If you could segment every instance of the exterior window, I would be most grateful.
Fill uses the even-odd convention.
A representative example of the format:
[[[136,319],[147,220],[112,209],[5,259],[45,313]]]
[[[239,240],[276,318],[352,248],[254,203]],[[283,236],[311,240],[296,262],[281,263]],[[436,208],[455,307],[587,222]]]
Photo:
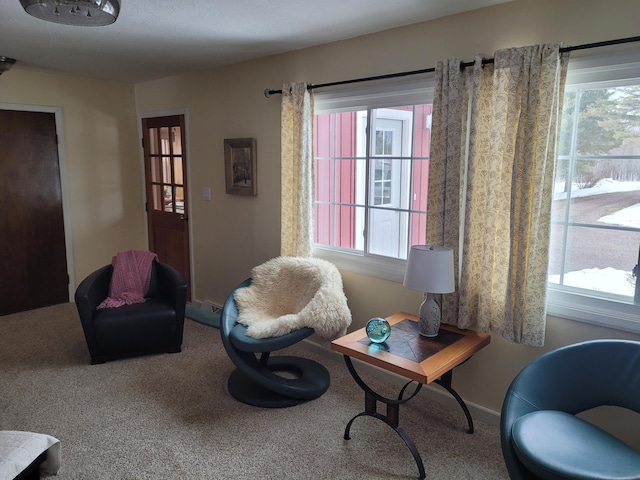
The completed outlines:
[[[640,333],[640,284],[637,280],[640,260],[640,62],[636,55],[612,57],[608,56],[571,60],[567,77],[553,202],[548,277],[548,314],[623,330]],[[401,282],[410,245],[425,243],[426,214],[433,84],[420,87],[415,83],[400,91],[377,89],[331,95],[316,101],[314,142],[316,178],[315,255],[330,260],[343,269]]]
[[[550,290],[577,294],[589,297],[632,304],[639,287],[636,280],[640,243],[640,81],[624,86],[594,86],[566,87],[552,213],[552,226],[549,277]]]
[[[567,91],[565,98],[553,207],[552,252],[549,270],[549,281],[553,284],[588,290],[604,296],[616,295],[634,298],[636,282],[633,271],[637,262],[640,243],[640,85],[636,86]]]
[[[367,255],[375,255],[397,259],[406,259],[410,245],[425,243],[428,167],[430,140],[430,127],[427,123],[431,113],[431,104],[420,104],[379,108],[355,109],[348,111],[321,113],[315,116],[314,141],[316,184],[315,214],[316,212],[315,241],[318,246]]]

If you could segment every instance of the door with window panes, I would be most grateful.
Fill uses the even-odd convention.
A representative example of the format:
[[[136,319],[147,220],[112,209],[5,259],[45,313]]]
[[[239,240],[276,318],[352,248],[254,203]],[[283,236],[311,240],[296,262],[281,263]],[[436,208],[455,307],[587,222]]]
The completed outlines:
[[[408,207],[408,162],[404,159],[410,155],[411,148],[410,139],[412,112],[390,109],[377,109],[372,112],[371,118],[373,135],[371,139],[371,157],[369,181],[370,208],[369,213],[369,252],[390,257],[405,258],[407,253],[407,238],[408,218],[405,212]]]
[[[149,249],[157,254],[159,261],[171,265],[181,273],[189,286],[187,300],[191,300],[190,275],[190,262],[187,191],[184,115],[143,118],[143,143],[144,149]]]

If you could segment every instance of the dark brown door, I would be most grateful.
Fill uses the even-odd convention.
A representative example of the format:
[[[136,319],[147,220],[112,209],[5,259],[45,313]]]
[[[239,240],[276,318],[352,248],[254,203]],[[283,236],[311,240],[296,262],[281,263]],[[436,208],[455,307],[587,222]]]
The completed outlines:
[[[190,260],[187,191],[184,115],[176,115],[162,117],[146,118],[142,119],[145,167],[149,248],[158,255],[159,260],[176,268],[183,276],[189,286],[187,300],[191,300],[190,275]]]
[[[0,315],[8,314],[68,302],[69,298],[67,265],[62,200],[55,117],[54,113],[0,110],[0,243],[2,250],[0,277]]]

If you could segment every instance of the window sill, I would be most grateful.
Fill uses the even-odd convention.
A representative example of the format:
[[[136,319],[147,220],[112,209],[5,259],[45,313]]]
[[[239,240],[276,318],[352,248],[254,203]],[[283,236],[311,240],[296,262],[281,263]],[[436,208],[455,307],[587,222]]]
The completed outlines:
[[[636,334],[640,334],[640,306],[629,301],[598,298],[578,293],[564,291],[549,285],[547,301],[547,314],[572,320]]]
[[[578,293],[569,292],[549,286],[547,302],[547,314],[553,316],[636,334],[640,334],[640,305],[636,305],[629,301],[598,298]],[[314,249],[314,256],[329,261],[341,270],[344,270],[400,283],[404,281],[404,273],[406,266],[406,260],[395,259],[377,256],[370,256],[350,251],[323,247],[316,245]]]
[[[324,247],[315,244],[313,252],[314,256],[331,262],[339,269],[392,281],[402,283],[404,279],[404,274],[406,267],[406,260],[396,259],[380,256],[366,255],[356,252]]]

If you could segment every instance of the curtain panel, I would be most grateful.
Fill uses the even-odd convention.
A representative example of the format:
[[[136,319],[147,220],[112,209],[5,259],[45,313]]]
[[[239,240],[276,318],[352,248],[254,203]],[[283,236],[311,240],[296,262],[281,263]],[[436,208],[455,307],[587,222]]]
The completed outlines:
[[[444,245],[454,249],[458,278],[455,293],[443,297],[443,321],[466,329],[476,322],[482,331],[497,333],[509,341],[535,346],[543,346],[546,320],[546,289],[551,207],[556,153],[556,144],[568,57],[560,53],[560,45],[503,49],[495,53],[493,64],[482,65],[482,56],[477,56],[473,68],[461,70],[457,59],[437,63],[429,180],[427,234],[428,243]]]
[[[314,197],[313,132],[313,97],[305,82],[282,85],[281,124],[281,255],[288,256],[311,257],[312,251],[314,216]]]

